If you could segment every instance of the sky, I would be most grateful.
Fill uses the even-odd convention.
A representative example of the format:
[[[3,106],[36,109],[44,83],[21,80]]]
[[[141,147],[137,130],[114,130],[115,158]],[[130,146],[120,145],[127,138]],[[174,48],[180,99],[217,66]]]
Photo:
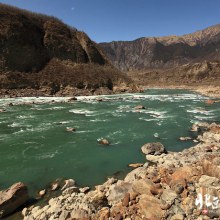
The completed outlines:
[[[51,15],[57,17],[67,24],[87,33],[91,39],[97,42],[107,42],[121,40],[133,40],[142,37],[177,35],[181,35],[191,33],[219,23],[220,23],[220,15],[219,11],[220,7],[220,0],[0,0],[0,2],[15,6],[35,12]]]

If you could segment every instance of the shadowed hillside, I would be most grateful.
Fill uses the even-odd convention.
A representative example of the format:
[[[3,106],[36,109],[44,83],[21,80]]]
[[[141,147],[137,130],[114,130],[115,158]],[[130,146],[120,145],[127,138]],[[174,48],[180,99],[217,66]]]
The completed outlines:
[[[126,85],[131,81],[122,73],[113,67],[95,42],[91,41],[86,34],[66,25],[56,18],[30,12],[6,5],[0,3],[0,83],[1,95],[11,93],[14,89],[14,95],[34,95],[36,93],[40,95],[53,95],[59,91],[61,96],[63,90],[65,95],[74,95],[74,91],[78,94],[93,94],[98,88],[105,88],[105,93],[112,92],[114,86],[123,83]],[[25,94],[24,89],[29,89],[29,93]],[[68,91],[64,90],[68,86]],[[19,90],[23,89],[21,94]]]

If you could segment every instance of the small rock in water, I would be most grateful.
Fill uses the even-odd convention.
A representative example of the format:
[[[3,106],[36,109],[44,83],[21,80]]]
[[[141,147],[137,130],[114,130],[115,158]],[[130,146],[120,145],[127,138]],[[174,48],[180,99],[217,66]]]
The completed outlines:
[[[179,140],[182,141],[188,141],[193,139],[190,137],[180,137]]]
[[[129,164],[128,166],[133,168],[137,168],[143,166],[145,164],[141,163],[137,163],[133,164]]]
[[[96,101],[101,102],[104,100],[101,98],[97,98]]]
[[[191,130],[189,131],[196,132],[198,131],[198,125],[194,124],[193,123]]]
[[[66,127],[66,131],[71,132],[75,132],[77,130],[74,128],[70,127]]]
[[[76,186],[75,185],[75,181],[72,179],[67,179],[69,180],[65,180],[65,183],[61,190],[63,191],[64,190],[70,187]]]
[[[4,109],[0,109],[0,112],[6,112],[6,110]]]
[[[72,97],[67,100],[69,101],[76,101],[78,99],[76,97]]]
[[[98,143],[104,145],[109,145],[111,143],[106,139],[100,139],[99,138]]]
[[[85,188],[81,188],[78,190],[82,193],[85,193],[89,191],[90,189],[90,187],[83,187]]]
[[[59,188],[59,184],[58,183],[54,183],[53,185],[52,183],[51,190],[53,191],[57,190]]]
[[[215,103],[215,101],[213,100],[209,100],[211,99],[205,101],[205,103],[209,105],[211,105]]]
[[[39,193],[39,196],[43,197],[46,193],[46,189],[39,191],[38,195]]]
[[[140,110],[141,109],[145,109],[145,107],[141,105],[139,105],[134,108]]]

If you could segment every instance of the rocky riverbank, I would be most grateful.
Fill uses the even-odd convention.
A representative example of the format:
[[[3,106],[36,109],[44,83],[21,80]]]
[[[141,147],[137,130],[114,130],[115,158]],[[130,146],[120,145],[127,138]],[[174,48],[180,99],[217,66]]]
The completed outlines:
[[[185,219],[189,220],[196,219],[220,219],[220,206],[219,202],[220,196],[220,159],[219,155],[220,149],[220,125],[203,123],[192,126],[192,132],[200,133],[195,141],[199,142],[196,146],[186,149],[181,152],[167,152],[165,148],[159,143],[152,143],[144,145],[141,149],[146,156],[147,161],[143,166],[139,167],[128,173],[124,180],[119,180],[112,178],[108,179],[104,184],[96,186],[92,191],[88,187],[82,188],[78,188],[73,181],[66,181],[66,185],[62,188],[60,196],[50,199],[47,205],[42,207],[38,206],[32,206],[24,208],[22,212],[23,218],[27,220],[60,219],[60,220],[73,219],[128,219],[136,220],[143,219],[158,220],[156,219],[180,220]]]
[[[162,85],[152,84],[154,85],[142,86],[146,89],[158,88],[159,89],[183,89],[193,91],[201,94],[202,95],[209,96],[211,98],[220,98],[220,87],[218,86],[205,85],[201,86],[195,85],[192,86],[188,85],[172,85],[166,86]]]

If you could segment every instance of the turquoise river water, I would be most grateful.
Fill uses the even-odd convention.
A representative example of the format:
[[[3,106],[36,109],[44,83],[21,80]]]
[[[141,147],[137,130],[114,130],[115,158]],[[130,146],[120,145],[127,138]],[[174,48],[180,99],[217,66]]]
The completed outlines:
[[[79,97],[77,101],[70,103],[59,103],[69,98],[30,98],[0,99],[0,108],[5,108],[6,112],[0,113],[0,189],[5,188],[14,183],[20,181],[27,183],[31,191],[43,188],[49,183],[59,177],[76,179],[78,185],[91,186],[102,183],[109,176],[126,173],[131,169],[126,166],[130,163],[144,162],[145,158],[140,149],[144,143],[159,141],[170,151],[179,151],[193,145],[193,142],[181,142],[177,140],[181,136],[193,136],[189,131],[192,124],[198,121],[220,122],[220,104],[209,105],[205,104],[206,97],[184,90],[159,90],[153,89],[141,94],[130,94],[106,96],[102,96],[103,102],[96,101],[97,97]],[[106,138],[111,142],[110,146],[98,145],[97,139]],[[42,102],[41,104],[15,105],[21,102],[34,102]],[[77,132],[67,132],[66,127],[75,127]],[[139,111],[133,107],[142,105],[147,108]],[[11,102],[14,106],[8,106]]]

